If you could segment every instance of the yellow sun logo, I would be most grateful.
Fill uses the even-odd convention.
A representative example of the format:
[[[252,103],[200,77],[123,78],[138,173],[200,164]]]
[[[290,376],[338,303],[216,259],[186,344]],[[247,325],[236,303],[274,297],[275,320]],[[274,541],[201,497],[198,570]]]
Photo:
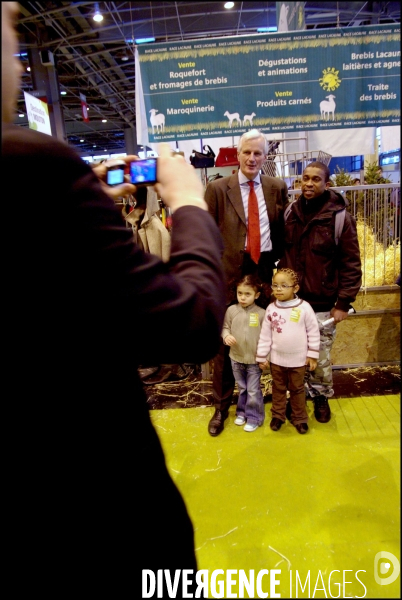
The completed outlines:
[[[338,88],[342,80],[338,77],[339,73],[333,66],[332,68],[324,69],[323,72],[323,76],[319,80],[321,86],[324,90],[329,91],[333,91]]]

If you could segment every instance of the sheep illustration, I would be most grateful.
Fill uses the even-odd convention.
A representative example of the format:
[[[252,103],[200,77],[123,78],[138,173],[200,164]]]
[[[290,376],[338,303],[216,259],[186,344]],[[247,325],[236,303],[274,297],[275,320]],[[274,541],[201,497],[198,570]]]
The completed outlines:
[[[239,126],[243,125],[242,124],[241,122],[239,113],[234,113],[230,114],[227,110],[224,114],[229,120],[229,127],[233,127],[232,126],[233,121],[238,121]]]
[[[253,122],[253,117],[257,116],[256,115],[253,111],[251,114],[252,115],[244,115],[243,120],[243,125],[245,126],[247,121],[250,125],[251,127],[253,125],[252,120]]]
[[[326,115],[327,113],[327,118],[326,120],[329,120],[329,113],[332,113],[332,120],[334,120],[334,116],[335,110],[336,105],[334,101],[335,96],[331,94],[325,97],[329,100],[324,100],[320,102],[320,108],[321,118],[325,120],[325,113]]]
[[[165,125],[165,115],[161,113],[157,114],[155,114],[159,111],[156,109],[152,109],[149,111],[151,115],[150,117],[150,121],[152,126],[152,133],[154,133],[154,129],[156,128],[156,132],[158,133],[160,127],[160,131],[163,132]]]

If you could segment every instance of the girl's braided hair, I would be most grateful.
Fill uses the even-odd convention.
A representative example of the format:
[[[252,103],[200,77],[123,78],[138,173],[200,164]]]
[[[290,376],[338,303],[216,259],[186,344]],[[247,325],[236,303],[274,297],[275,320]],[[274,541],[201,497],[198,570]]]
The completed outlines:
[[[296,272],[293,270],[289,268],[283,268],[276,271],[275,275],[280,273],[287,274],[292,280],[294,285],[299,285],[299,278]]]

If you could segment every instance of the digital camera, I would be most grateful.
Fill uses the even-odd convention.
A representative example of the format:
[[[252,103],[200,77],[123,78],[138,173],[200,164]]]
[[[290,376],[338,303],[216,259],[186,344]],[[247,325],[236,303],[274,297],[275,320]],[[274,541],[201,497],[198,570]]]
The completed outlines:
[[[107,165],[106,182],[109,186],[113,186],[118,185],[124,183],[125,179],[124,180],[126,164],[123,160],[115,160],[113,161],[109,161]]]
[[[132,183],[137,186],[140,185],[153,185],[157,180],[157,158],[148,158],[136,161],[130,162],[130,178]]]

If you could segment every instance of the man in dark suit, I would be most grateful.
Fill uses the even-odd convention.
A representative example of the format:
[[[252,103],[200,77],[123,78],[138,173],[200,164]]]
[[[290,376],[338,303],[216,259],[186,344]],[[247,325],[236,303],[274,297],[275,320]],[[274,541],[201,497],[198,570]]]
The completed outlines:
[[[268,141],[260,131],[254,129],[243,134],[238,143],[238,158],[240,165],[238,173],[231,176],[217,179],[207,186],[205,197],[209,210],[219,227],[224,241],[223,264],[227,286],[227,306],[237,300],[231,286],[242,274],[257,273],[263,283],[270,284],[272,279],[272,270],[276,261],[281,257],[283,246],[284,225],[283,216],[284,207],[288,200],[288,190],[285,182],[278,178],[261,175],[260,173],[268,151]],[[215,412],[208,426],[209,435],[216,436],[222,432],[232,399],[234,380],[229,355],[229,347],[224,345],[222,339],[220,350],[214,359],[213,372],[213,395]],[[259,233],[259,247],[260,255],[258,259],[253,259],[250,250],[250,233],[248,229],[248,207],[251,181],[253,181],[258,203]]]

